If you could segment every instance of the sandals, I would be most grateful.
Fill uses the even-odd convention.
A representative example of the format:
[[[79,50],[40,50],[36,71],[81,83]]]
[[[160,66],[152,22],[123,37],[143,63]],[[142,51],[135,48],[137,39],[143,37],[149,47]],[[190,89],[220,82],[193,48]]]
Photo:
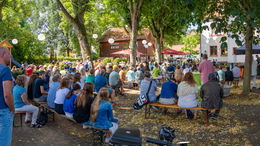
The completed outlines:
[[[39,124],[33,124],[32,123],[31,128],[41,128],[43,126]]]

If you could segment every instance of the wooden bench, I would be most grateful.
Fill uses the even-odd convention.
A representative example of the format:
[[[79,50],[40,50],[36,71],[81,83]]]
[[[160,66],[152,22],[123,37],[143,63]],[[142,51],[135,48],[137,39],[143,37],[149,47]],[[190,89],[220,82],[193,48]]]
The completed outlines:
[[[208,119],[208,115],[209,111],[207,109],[199,107],[189,108],[182,108],[175,104],[171,105],[162,104],[158,102],[154,102],[156,103],[150,103],[145,106],[145,118],[147,118],[147,115],[150,116],[151,108],[153,106],[161,107],[166,108],[182,109],[197,110],[203,111],[205,114],[205,121],[207,125],[209,121]]]
[[[15,111],[14,115],[15,114],[16,115],[20,115],[20,127],[22,127],[23,118],[23,114],[26,114],[26,112],[23,112]],[[13,126],[15,127],[19,127],[15,125],[15,121],[13,119]]]

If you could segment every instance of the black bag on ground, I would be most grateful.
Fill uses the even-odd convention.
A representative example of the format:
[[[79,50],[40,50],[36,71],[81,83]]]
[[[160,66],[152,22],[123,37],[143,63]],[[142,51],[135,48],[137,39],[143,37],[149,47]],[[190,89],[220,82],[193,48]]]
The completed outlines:
[[[174,131],[175,133],[175,129],[171,127],[167,126],[163,127],[162,127],[159,132],[159,139],[163,141],[166,141],[172,143],[173,139],[176,137]]]
[[[44,111],[41,111],[38,116],[36,123],[42,125],[43,126],[47,124],[48,120],[48,113]]]
[[[135,128],[119,128],[112,137],[110,141],[110,146],[141,146],[142,142],[141,133],[140,135],[140,130]]]

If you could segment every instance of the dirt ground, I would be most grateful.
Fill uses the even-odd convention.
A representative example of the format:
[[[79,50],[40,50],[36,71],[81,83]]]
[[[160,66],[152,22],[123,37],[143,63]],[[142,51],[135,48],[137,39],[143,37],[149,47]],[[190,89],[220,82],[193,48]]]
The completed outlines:
[[[134,90],[126,89],[126,95],[118,98],[118,105],[114,111],[115,117],[119,118],[119,127],[132,127],[139,128],[143,138],[147,137],[158,138],[158,133],[160,128],[165,125],[173,127],[176,129],[174,143],[181,141],[189,141],[191,146],[192,145],[259,145],[260,133],[260,94],[259,90],[256,90],[247,97],[240,95],[241,89],[232,89],[231,91],[232,95],[224,99],[224,106],[221,111],[220,116],[217,120],[210,120],[209,125],[208,126],[204,124],[204,115],[200,111],[196,120],[190,120],[186,119],[184,112],[178,116],[175,109],[170,109],[165,115],[159,110],[152,110],[151,118],[145,119],[144,116],[144,109],[138,110],[133,110],[131,107],[139,93],[139,90]],[[30,128],[24,124],[23,127],[15,127],[13,131],[13,139],[12,146],[18,146],[65,145],[71,146],[92,145],[91,140],[92,138],[90,130],[82,129],[82,125],[74,123],[56,115],[55,122],[50,122],[42,128],[38,129]],[[14,121],[19,125],[19,120],[17,116]],[[152,145],[143,141],[143,145]]]

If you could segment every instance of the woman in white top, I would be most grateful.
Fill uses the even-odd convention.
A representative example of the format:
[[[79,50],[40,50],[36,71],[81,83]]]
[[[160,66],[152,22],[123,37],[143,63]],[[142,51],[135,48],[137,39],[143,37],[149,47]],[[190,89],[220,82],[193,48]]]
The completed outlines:
[[[63,78],[58,89],[56,93],[56,97],[54,102],[55,104],[55,111],[60,114],[65,114],[63,110],[63,104],[66,96],[70,90],[69,91],[70,79],[65,77],[66,78]]]
[[[184,76],[182,82],[178,85],[177,94],[179,98],[178,99],[178,106],[179,106],[183,108],[191,108],[196,107],[198,106],[198,102],[196,98],[198,93],[198,88],[195,81],[192,73],[191,72],[187,72]],[[192,114],[190,110],[187,110],[187,114]],[[192,117],[191,120],[193,117],[192,115]]]

